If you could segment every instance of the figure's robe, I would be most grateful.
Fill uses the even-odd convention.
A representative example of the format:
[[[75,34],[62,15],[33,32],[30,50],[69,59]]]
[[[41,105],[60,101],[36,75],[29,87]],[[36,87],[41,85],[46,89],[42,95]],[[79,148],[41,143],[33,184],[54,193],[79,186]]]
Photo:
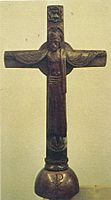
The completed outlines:
[[[66,65],[64,61],[65,57],[64,58],[64,53],[62,49],[59,49],[54,55],[56,56],[53,56],[53,54],[48,53],[48,85],[47,83],[48,91],[47,93],[48,97],[48,135],[53,136],[60,136],[65,137],[66,135],[66,95]]]

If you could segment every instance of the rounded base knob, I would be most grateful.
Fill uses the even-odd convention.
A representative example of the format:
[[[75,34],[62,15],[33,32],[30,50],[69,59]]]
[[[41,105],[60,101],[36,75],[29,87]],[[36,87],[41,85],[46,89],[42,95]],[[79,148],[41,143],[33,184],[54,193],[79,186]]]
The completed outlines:
[[[49,171],[44,168],[44,169],[41,170],[36,179],[35,184],[35,193],[40,196],[47,199],[51,199],[53,200],[55,199],[60,200],[64,199],[62,200],[70,199],[79,192],[79,185],[77,177],[75,174],[72,169],[68,168],[67,170],[59,171]]]

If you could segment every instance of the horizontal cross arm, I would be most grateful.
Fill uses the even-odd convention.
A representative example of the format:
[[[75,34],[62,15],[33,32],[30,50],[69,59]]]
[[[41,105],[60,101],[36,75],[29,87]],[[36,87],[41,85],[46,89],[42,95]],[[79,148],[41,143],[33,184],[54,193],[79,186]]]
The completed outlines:
[[[74,67],[74,68],[87,67],[104,67],[106,64],[106,60],[107,56],[106,51],[100,50],[73,50],[71,51],[67,51],[66,54],[67,63]]]
[[[46,50],[30,50],[26,51],[5,51],[4,57],[5,65],[8,68],[39,68],[41,63],[46,56],[47,52]]]

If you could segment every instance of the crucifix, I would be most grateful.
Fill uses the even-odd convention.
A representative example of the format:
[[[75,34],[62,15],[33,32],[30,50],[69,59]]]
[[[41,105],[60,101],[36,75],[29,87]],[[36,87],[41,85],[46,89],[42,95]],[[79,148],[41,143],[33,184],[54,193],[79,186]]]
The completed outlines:
[[[46,143],[46,151],[45,166],[39,173],[36,179],[35,184],[35,193],[41,197],[53,200],[57,199],[59,200],[63,199],[63,200],[72,198],[76,194],[79,192],[79,184],[78,179],[76,175],[73,171],[68,165],[67,150],[67,131],[66,108],[66,94],[67,90],[66,85],[66,75],[70,73],[74,68],[91,67],[104,67],[106,64],[106,51],[100,50],[74,50],[69,44],[64,41],[64,27],[63,6],[57,5],[47,6],[47,41],[41,46],[39,50],[10,51],[6,51],[4,56],[5,64],[6,68],[39,68],[47,77],[47,112]]]

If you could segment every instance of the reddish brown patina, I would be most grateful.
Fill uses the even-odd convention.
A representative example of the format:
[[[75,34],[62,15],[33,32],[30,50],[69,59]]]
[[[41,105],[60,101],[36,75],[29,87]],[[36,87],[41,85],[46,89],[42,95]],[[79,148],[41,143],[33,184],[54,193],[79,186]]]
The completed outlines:
[[[63,6],[48,6],[47,11],[47,41],[41,46],[39,50],[19,51],[5,51],[5,63],[6,67],[11,68],[39,68],[47,77],[47,131],[46,152],[45,167],[39,174],[36,179],[35,186],[35,193],[45,198],[52,199],[52,200],[57,199],[63,200],[72,198],[75,194],[79,192],[79,185],[78,180],[74,172],[68,167],[67,148],[67,133],[66,110],[66,75],[71,72],[73,68],[88,67],[104,67],[106,63],[106,51],[96,50],[73,50],[69,44],[64,41],[64,25],[63,10]]]

